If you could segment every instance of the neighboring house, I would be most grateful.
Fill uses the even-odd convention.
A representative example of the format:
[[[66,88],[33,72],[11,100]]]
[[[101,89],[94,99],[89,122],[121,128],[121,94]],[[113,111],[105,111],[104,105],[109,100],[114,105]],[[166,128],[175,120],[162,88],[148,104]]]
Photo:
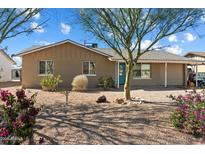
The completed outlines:
[[[11,57],[7,54],[6,53],[3,49],[0,49],[0,82],[4,82],[11,81],[12,79],[12,70],[14,67],[16,63],[15,62]]]
[[[205,78],[205,52],[188,52],[185,56],[185,57],[190,58],[190,59],[204,62],[204,63],[198,65],[198,67],[195,66],[197,65],[191,65],[190,67],[194,72],[198,72],[199,77],[200,76],[204,76]]]
[[[116,54],[110,49],[94,48],[90,48],[70,40],[67,40],[59,42],[50,45],[39,47],[30,48],[29,50],[25,50],[17,55],[22,57],[22,85],[25,87],[40,87],[40,80],[45,76],[49,74],[61,75],[63,82],[61,86],[67,87],[71,86],[71,82],[75,76],[80,74],[84,74],[88,77],[89,83],[89,87],[96,87],[98,84],[98,80],[100,77],[105,75],[111,77],[116,81],[116,84],[119,88],[119,85],[123,85],[125,81],[125,77],[126,69],[125,64],[120,57]],[[162,51],[151,51],[144,54],[140,57],[139,62],[134,68],[132,82],[132,86],[177,86],[181,86],[186,85],[187,81],[187,64],[197,63],[197,61],[193,60],[177,55],[168,52]]]

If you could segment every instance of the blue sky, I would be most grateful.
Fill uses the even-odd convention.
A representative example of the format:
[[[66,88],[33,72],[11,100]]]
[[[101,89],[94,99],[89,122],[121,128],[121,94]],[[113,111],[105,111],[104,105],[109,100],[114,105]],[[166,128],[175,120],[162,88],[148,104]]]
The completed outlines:
[[[45,20],[49,19],[46,24],[40,29],[28,35],[24,34],[20,35],[16,37],[5,40],[1,45],[1,47],[7,47],[8,49],[7,53],[10,55],[20,52],[20,51],[33,45],[46,45],[66,39],[70,39],[78,42],[83,44],[84,40],[88,42],[97,42],[97,40],[93,38],[86,33],[80,28],[78,24],[75,23],[74,9],[45,9],[39,14],[34,18],[32,23],[30,23],[30,26],[35,26]],[[182,55],[189,51],[205,51],[205,37],[200,38],[198,34],[203,35],[205,34],[205,22],[205,18],[202,18],[202,22],[204,22],[204,25],[201,26],[195,31],[192,30],[177,34],[169,37],[160,42],[160,45],[170,45],[170,47],[165,49],[171,52]],[[148,39],[143,41],[144,46],[148,45],[152,41]],[[98,42],[99,47],[104,47],[103,42]]]

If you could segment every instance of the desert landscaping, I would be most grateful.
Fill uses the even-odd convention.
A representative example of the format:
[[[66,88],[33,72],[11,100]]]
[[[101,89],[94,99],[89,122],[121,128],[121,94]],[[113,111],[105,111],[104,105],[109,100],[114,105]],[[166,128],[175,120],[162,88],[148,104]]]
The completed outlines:
[[[111,91],[92,90],[85,92],[70,92],[68,98],[68,103],[66,103],[66,98],[64,92],[47,92],[35,89],[26,89],[26,94],[29,96],[37,92],[37,98],[36,106],[41,107],[41,111],[37,117],[37,121],[35,126],[35,130],[33,144],[38,144],[40,138],[44,139],[42,144],[200,144],[200,140],[186,133],[180,132],[173,128],[170,122],[170,113],[175,109],[175,105],[167,96],[171,94],[176,95],[185,93],[185,89],[168,89],[158,89],[149,88],[142,90],[143,89],[132,90],[132,97],[142,97],[146,102],[141,104],[137,103],[117,104],[114,100],[123,96],[123,91],[119,90]],[[97,98],[103,95],[107,97],[108,103],[96,103]],[[12,86],[14,87],[2,88],[4,90],[8,90],[14,93],[20,86]],[[24,144],[28,144],[26,141]]]

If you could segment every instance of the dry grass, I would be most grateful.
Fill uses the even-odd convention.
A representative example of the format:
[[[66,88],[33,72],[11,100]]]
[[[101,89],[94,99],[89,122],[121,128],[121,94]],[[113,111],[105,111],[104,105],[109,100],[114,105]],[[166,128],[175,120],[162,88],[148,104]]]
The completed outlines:
[[[72,90],[75,91],[83,91],[87,90],[88,80],[86,76],[84,75],[78,75],[75,77],[74,78],[72,82],[72,88],[73,86]]]
[[[27,90],[27,94],[30,95],[37,91],[39,92],[37,99],[37,105],[42,106],[42,110],[37,119],[35,138],[35,144],[40,137],[42,137],[46,140],[44,144],[198,144],[199,140],[190,135],[175,130],[171,125],[169,121],[169,117],[170,113],[175,107],[165,95],[183,93],[183,90],[151,91],[136,90],[132,91],[132,96],[141,96],[145,99],[148,100],[152,99],[153,103],[146,103],[139,105],[134,104],[128,105],[121,105],[113,103],[105,104],[97,104],[95,101],[98,96],[105,95],[108,99],[110,101],[123,96],[123,92],[119,91],[92,91],[85,93],[71,92],[69,96],[69,103],[65,104],[65,94],[54,92],[46,92],[38,90]],[[15,91],[15,90],[10,88],[10,90]]]

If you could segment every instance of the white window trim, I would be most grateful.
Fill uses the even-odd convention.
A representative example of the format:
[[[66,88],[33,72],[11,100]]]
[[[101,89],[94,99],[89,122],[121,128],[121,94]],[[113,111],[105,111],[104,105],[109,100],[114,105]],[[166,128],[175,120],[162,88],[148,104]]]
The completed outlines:
[[[137,77],[133,77],[133,79],[138,80],[151,80],[152,79],[151,76],[151,64],[147,63],[137,63],[141,65],[144,64],[149,64],[150,66],[150,77],[148,78],[146,78],[140,77],[141,78]],[[143,70],[141,69],[140,69],[141,71]]]
[[[39,60],[38,65],[38,76],[44,76],[53,75],[54,73],[54,64],[53,60]],[[53,73],[51,74],[40,74],[40,63],[41,61],[45,61],[47,63],[49,61],[52,61],[53,63]],[[47,64],[46,64],[45,68],[46,66],[46,71],[47,69]]]
[[[93,62],[96,64],[96,62],[95,61],[84,61],[82,62],[82,74],[86,76],[96,76],[97,73],[96,70],[95,70],[95,74],[90,74],[90,63]],[[88,62],[89,63],[89,65],[88,65],[88,71],[89,71],[89,74],[85,74],[83,73],[83,65],[85,62]],[[95,66],[96,67],[96,65]],[[96,68],[95,69],[96,69]]]

